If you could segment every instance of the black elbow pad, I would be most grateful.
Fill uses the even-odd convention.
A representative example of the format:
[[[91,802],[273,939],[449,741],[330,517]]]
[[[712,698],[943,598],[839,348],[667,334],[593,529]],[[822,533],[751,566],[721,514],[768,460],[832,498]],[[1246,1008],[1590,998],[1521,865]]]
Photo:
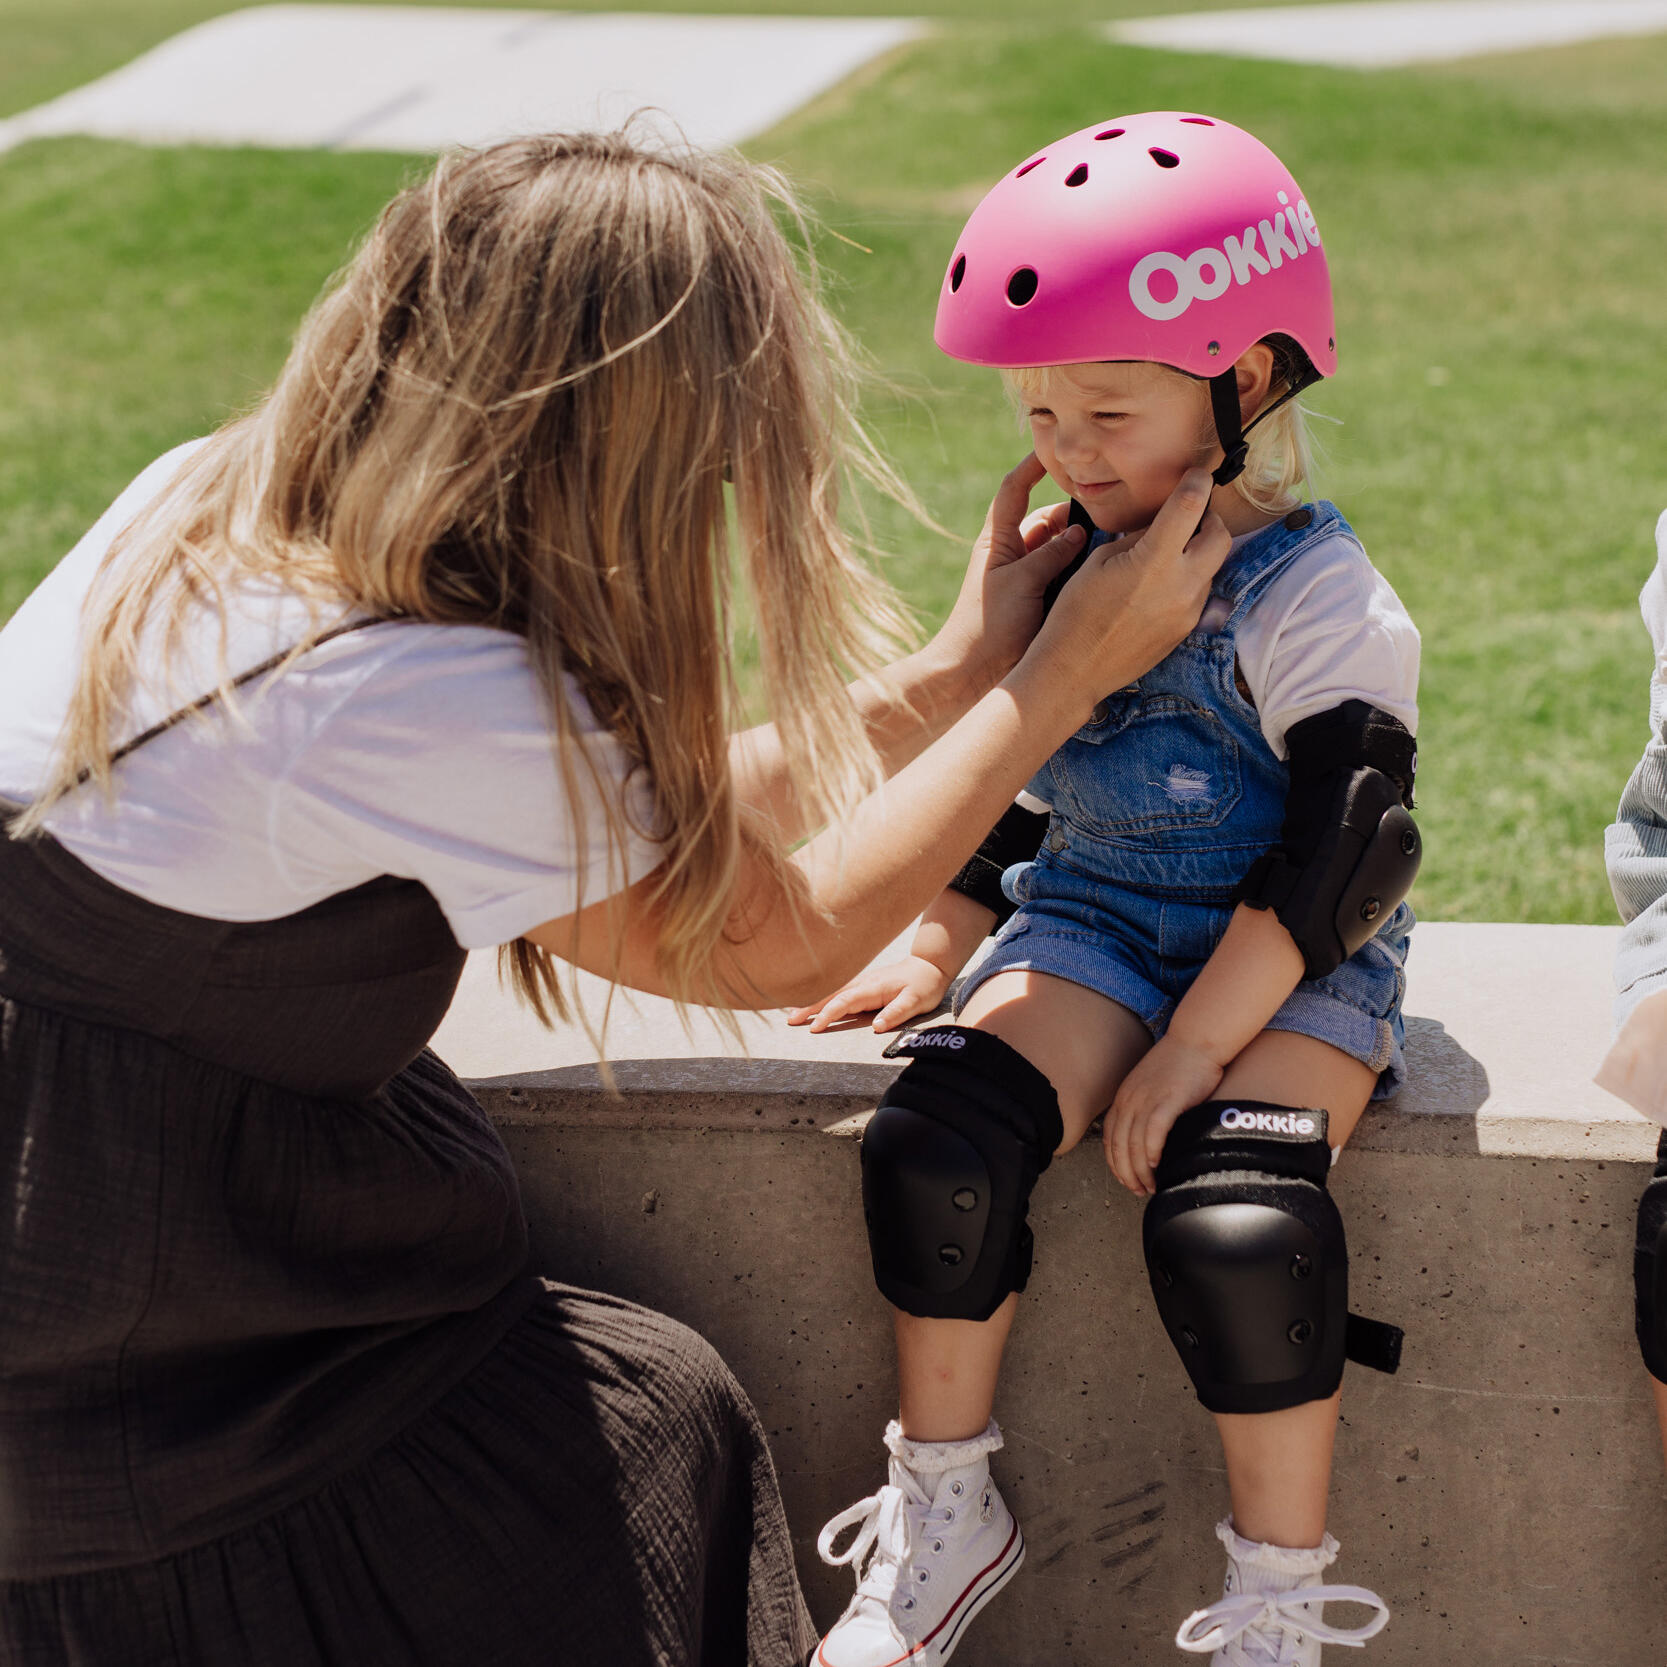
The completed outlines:
[[[994,912],[997,927],[1015,912],[1015,906],[1001,889],[1001,878],[1007,867],[1035,859],[1051,818],[1047,812],[1032,812],[1015,803],[1005,814],[984,840],[975,854],[950,882],[950,887]]]
[[[1287,735],[1291,782],[1279,846],[1259,859],[1235,893],[1234,901],[1273,910],[1303,954],[1307,979],[1323,977],[1362,947],[1409,892],[1421,860],[1421,838],[1411,815],[1417,742],[1394,716],[1357,699],[1295,725]]]

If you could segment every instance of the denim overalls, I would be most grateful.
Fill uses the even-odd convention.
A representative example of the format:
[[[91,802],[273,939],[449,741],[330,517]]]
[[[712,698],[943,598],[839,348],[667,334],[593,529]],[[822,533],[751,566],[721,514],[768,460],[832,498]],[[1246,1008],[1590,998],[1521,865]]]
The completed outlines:
[[[1325,540],[1353,532],[1332,504],[1309,505],[1236,544],[1211,586],[1229,611],[1219,628],[1195,630],[1157,667],[1099,703],[1090,721],[1053,755],[1029,787],[1053,808],[1048,832],[1035,861],[1009,870],[1002,883],[1020,907],[956,994],[957,1012],[978,985],[996,972],[1018,968],[1047,972],[1097,990],[1128,1008],[1158,1037],[1231,919],[1231,894],[1256,859],[1279,840],[1289,775],[1262,735],[1257,711],[1236,687],[1236,630],[1276,577]],[[1376,1098],[1393,1092],[1402,1078],[1404,955],[1413,916],[1405,904],[1390,915],[1374,938],[1330,976],[1298,985],[1268,1027],[1316,1036],[1380,1072]]]

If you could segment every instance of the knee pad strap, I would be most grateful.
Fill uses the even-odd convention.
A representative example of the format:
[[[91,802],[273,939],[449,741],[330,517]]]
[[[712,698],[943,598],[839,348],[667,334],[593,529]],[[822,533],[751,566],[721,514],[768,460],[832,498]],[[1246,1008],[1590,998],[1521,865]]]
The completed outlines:
[[[887,1091],[865,1132],[862,1148],[863,1202],[877,1286],[892,1305],[920,1317],[987,1319],[1011,1292],[1024,1289],[1030,1270],[1033,1240],[1026,1219],[1030,1192],[1064,1136],[1057,1095],[1045,1075],[1002,1039],[964,1026],[942,1026],[903,1034],[885,1050],[886,1057],[908,1056],[910,1062]]]
[[[1658,1380],[1667,1382],[1667,1133],[1663,1133],[1658,1144],[1658,1161],[1654,1176],[1643,1191],[1638,1212],[1634,1262],[1635,1286],[1635,1328],[1641,1353],[1647,1369]]]

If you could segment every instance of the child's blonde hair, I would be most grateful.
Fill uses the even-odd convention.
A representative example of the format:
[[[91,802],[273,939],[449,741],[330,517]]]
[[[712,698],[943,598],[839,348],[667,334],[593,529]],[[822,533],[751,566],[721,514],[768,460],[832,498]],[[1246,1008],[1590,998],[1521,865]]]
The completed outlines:
[[[1232,484],[1237,492],[1258,512],[1277,517],[1301,501],[1304,488],[1313,491],[1314,448],[1307,426],[1308,412],[1296,397],[1284,398],[1307,370],[1306,355],[1286,336],[1273,336],[1265,339],[1273,354],[1272,376],[1263,408],[1269,412],[1247,434],[1248,453],[1245,468]],[[1024,404],[1041,397],[1057,367],[1004,369],[1000,375],[1024,422]],[[1207,399],[1204,403],[1200,446],[1215,446],[1216,432]],[[1153,367],[1202,386],[1204,379],[1170,366]]]
[[[530,137],[443,158],[428,177],[400,194],[304,323],[277,385],[257,409],[217,431],[155,503],[116,539],[85,608],[79,675],[51,780],[13,832],[39,832],[54,801],[86,775],[111,790],[110,746],[141,671],[141,641],[171,664],[193,608],[206,603],[221,616],[220,698],[230,701],[223,618],[230,591],[247,583],[276,583],[308,600],[315,622],[298,655],[346,604],[392,618],[492,626],[523,635],[550,710],[554,759],[576,795],[565,671],[647,777],[664,858],[656,892],[661,973],[679,1000],[719,1000],[713,968],[744,851],[787,878],[780,834],[742,814],[730,777],[727,741],[739,708],[732,667],[732,556],[749,598],[767,697],[793,787],[815,821],[833,820],[881,777],[845,680],[893,655],[909,626],[896,595],[859,560],[837,516],[840,481],[854,469],[907,506],[915,503],[854,419],[857,372],[851,344],[820,300],[804,215],[782,176],[740,158],[639,143],[630,132]],[[517,988],[545,1019],[569,1012],[550,957],[521,940],[503,952]],[[608,792],[609,869],[617,878],[626,830]],[[552,828],[552,850],[584,833]],[[798,232],[796,258],[777,216]]]

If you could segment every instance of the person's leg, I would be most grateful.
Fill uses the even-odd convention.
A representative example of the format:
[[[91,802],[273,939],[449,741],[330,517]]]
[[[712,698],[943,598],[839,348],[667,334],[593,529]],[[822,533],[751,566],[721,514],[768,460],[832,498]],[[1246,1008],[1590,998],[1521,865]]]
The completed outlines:
[[[1069,1151],[1108,1105],[1124,1075],[1152,1044],[1147,1027],[1132,1012],[1094,991],[1049,974],[1015,970],[994,975],[972,995],[958,1022],[1001,1037],[1046,1075],[1057,1091],[1065,1134],[1058,1151]],[[894,1309],[900,1392],[900,1422],[905,1435],[915,1441],[954,1441],[982,1434],[990,1420],[1000,1363],[1018,1303],[1012,1294],[987,1321],[920,1318]]]
[[[1243,1537],[1286,1547],[1318,1547],[1323,1537],[1339,1396],[1270,1414],[1215,1414],[1226,1463],[1235,1526]],[[1328,1113],[1329,1137],[1334,1150],[1346,1144],[1366,1106],[1378,1077],[1368,1066],[1319,1040],[1292,1032],[1266,1031],[1229,1066],[1216,1097],[1258,1099],[1282,1105],[1322,1108]]]
[[[856,1564],[857,1593],[817,1650],[817,1667],[890,1667],[928,1651],[940,1663],[965,1635],[968,1623],[1010,1580],[1024,1558],[1024,1537],[990,1473],[989,1458],[1002,1444],[991,1415],[1002,1354],[1017,1306],[1015,1292],[984,1321],[918,1317],[894,1308],[900,1384],[900,1419],[885,1433],[889,1460],[887,1485],[827,1523],[818,1541],[819,1552],[827,1562]],[[1076,1144],[1150,1042],[1149,1031],[1129,1010],[1079,985],[1050,975],[1016,970],[995,974],[975,991],[960,1015],[960,1024],[996,1036],[1046,1079],[1059,1104],[1062,1151]],[[1052,1104],[1040,1124],[1053,1139]],[[963,1092],[977,1092],[975,1081],[962,1077]],[[853,1536],[843,1552],[834,1548],[847,1532]]]

